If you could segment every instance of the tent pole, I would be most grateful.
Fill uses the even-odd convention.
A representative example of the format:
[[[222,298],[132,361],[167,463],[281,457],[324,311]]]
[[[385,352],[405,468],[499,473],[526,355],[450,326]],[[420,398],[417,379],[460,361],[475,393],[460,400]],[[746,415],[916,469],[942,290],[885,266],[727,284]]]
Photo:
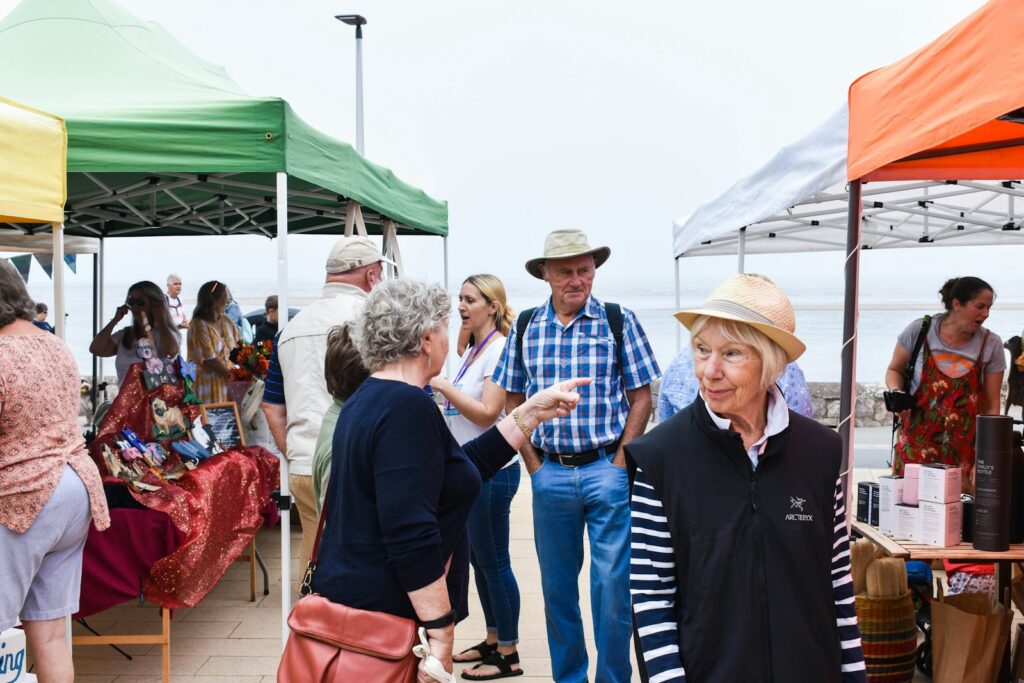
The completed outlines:
[[[283,453],[280,457],[280,487],[279,499],[281,546],[281,631],[282,635],[281,646],[283,651],[289,634],[287,622],[291,607],[292,578],[291,580],[290,517],[291,499],[289,485],[289,463]],[[288,296],[288,273],[287,250],[288,222],[288,174],[283,172],[276,173],[277,211],[277,263],[279,316],[283,314],[283,318],[279,318],[279,326],[282,330],[289,318]]]
[[[738,268],[737,272],[742,275],[745,271],[745,250],[746,228],[747,227],[739,228],[738,251]]]
[[[96,286],[97,290],[96,308],[95,313],[97,327],[102,326],[104,313],[105,298],[104,294],[105,282],[105,239],[100,236],[97,257],[97,261],[96,272],[94,272],[94,278],[97,282]],[[98,370],[99,382],[104,382],[104,358],[95,356]],[[106,221],[103,226],[105,232]]]
[[[450,291],[449,288],[449,262],[448,239],[448,235],[443,235],[443,262],[444,270],[443,274],[444,278],[443,284],[446,292]],[[444,370],[445,376],[451,377],[450,368],[450,354],[445,360],[445,366]]]
[[[851,520],[851,474],[854,462],[854,440],[856,405],[856,362],[860,253],[861,249],[862,191],[862,182],[858,179],[849,183],[849,195],[845,279],[842,359],[839,432],[843,441],[841,473],[844,491],[847,520]]]
[[[365,151],[364,142],[363,89],[362,43],[362,25],[356,25],[356,116],[357,150],[360,155],[364,155]]]
[[[65,308],[64,273],[63,269],[64,253],[64,225],[60,224],[52,224],[53,258],[53,269],[52,273],[54,290],[55,326],[56,335],[62,340],[66,339]]]
[[[681,257],[677,256],[675,258],[675,304],[676,310],[682,309],[681,308],[680,275],[680,261]],[[682,343],[682,324],[676,326],[676,354],[680,351]]]
[[[99,278],[98,274],[99,254],[94,252],[93,257],[92,300],[93,313],[92,328],[92,338],[94,339],[98,333],[100,322],[100,312],[98,304],[98,288]],[[92,374],[90,392],[91,408],[94,417],[97,406],[98,362],[98,356],[93,354],[91,363]]]

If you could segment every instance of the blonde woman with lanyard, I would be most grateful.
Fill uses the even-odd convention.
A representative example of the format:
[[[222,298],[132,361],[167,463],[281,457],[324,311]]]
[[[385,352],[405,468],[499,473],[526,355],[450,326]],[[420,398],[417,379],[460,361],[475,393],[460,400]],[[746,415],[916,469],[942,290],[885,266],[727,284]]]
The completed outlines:
[[[471,549],[471,559],[487,631],[484,641],[454,656],[455,663],[478,662],[476,666],[461,673],[468,680],[489,680],[522,675],[517,653],[520,594],[511,566],[509,551],[509,518],[511,502],[519,486],[521,472],[518,455],[489,481],[485,482],[470,514],[468,525]],[[458,311],[462,321],[460,335],[467,334],[470,342],[460,356],[460,368],[453,382],[436,376],[431,382],[432,388],[445,397],[444,413],[451,432],[460,445],[480,435],[503,417],[505,392],[490,379],[501,354],[513,317],[502,282],[494,275],[473,275],[466,279],[460,291]]]

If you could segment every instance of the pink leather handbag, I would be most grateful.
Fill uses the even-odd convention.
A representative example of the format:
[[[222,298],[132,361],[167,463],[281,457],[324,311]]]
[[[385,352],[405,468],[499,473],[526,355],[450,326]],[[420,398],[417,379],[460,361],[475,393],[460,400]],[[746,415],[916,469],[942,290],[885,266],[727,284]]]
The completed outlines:
[[[320,595],[306,593],[294,604],[287,623],[291,631],[279,666],[277,678],[279,683],[413,683],[416,679],[419,659],[411,652],[416,639],[418,625],[414,620],[381,612],[361,610],[332,602]],[[310,561],[303,582],[303,591],[308,590],[316,563],[328,503],[325,497]]]

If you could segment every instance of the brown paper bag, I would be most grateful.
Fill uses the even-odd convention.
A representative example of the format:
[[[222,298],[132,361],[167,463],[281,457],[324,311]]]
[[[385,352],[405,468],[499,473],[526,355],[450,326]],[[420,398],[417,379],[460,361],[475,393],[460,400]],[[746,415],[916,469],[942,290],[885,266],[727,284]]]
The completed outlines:
[[[934,683],[993,683],[997,678],[1008,645],[1012,612],[985,594],[962,594],[944,597],[940,586],[938,599],[932,603],[933,651]]]

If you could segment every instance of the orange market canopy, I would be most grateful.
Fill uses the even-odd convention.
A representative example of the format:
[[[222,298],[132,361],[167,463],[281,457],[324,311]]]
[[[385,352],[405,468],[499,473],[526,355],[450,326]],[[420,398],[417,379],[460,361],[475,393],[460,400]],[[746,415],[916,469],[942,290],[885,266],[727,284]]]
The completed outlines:
[[[1009,203],[1009,219],[1000,230],[1019,235],[1021,224],[1013,215],[1013,197],[1022,196],[1019,179],[1024,178],[1024,46],[1019,39],[1024,33],[1024,7],[1016,0],[992,0],[928,45],[892,65],[865,74],[851,85],[848,98],[849,126],[847,177],[851,182],[848,219],[840,429],[844,437],[844,463],[852,463],[853,432],[852,427],[856,396],[855,373],[859,268],[864,211],[872,204],[862,200],[862,184],[871,181],[943,181],[972,188],[978,180],[999,180]]]
[[[847,106],[804,138],[780,151],[766,166],[734,185],[727,193],[699,207],[692,215],[675,223],[673,235],[678,299],[679,259],[685,256],[734,253],[746,253],[847,250],[840,431],[844,438],[844,468],[852,467],[857,313],[860,252],[865,249],[1022,243],[1020,198],[1024,198],[1024,48],[1024,7],[1016,0],[992,0],[937,39],[898,62],[863,75],[850,86]]]
[[[992,0],[936,40],[898,62],[863,75],[849,87],[849,144],[847,177],[851,180],[1002,180],[1024,177],[1024,51],[1020,43],[1024,30],[1024,8],[1018,0]]]

